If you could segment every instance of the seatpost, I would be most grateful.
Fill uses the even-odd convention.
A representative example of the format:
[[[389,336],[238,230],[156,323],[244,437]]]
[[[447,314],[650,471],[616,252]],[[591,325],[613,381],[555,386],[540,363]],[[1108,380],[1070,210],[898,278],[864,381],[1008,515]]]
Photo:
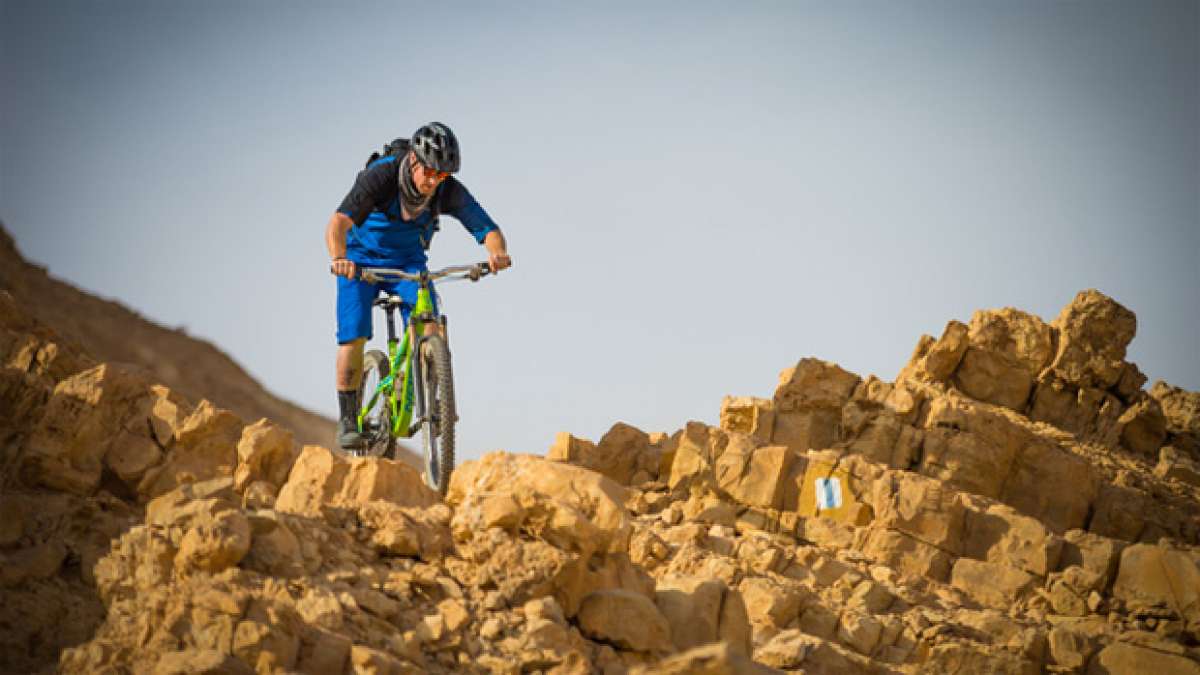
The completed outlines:
[[[394,315],[395,311],[395,307],[389,305],[386,306],[386,317],[388,341],[390,343],[397,341]]]

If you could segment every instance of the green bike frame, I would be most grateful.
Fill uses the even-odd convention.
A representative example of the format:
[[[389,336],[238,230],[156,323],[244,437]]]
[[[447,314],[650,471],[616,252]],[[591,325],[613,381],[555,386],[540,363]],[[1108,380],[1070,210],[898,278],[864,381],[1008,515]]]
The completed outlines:
[[[396,339],[393,316],[389,313],[388,346],[389,374],[381,380],[369,401],[365,402],[357,417],[358,429],[362,432],[367,414],[372,410],[379,397],[383,396],[390,412],[391,434],[394,438],[410,438],[415,430],[411,426],[415,403],[414,390],[415,386],[413,353],[415,349],[411,336],[423,334],[425,325],[438,320],[432,298],[431,281],[426,281],[419,284],[416,303],[411,313],[409,325],[403,333],[402,338]],[[398,378],[400,386],[395,386]]]

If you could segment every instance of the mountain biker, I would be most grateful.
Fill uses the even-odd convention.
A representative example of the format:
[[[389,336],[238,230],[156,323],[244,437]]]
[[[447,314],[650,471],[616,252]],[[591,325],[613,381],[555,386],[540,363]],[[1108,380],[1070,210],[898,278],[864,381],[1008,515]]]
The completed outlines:
[[[359,266],[398,268],[410,272],[426,271],[426,251],[437,228],[438,213],[453,215],[487,250],[492,271],[497,272],[511,266],[506,241],[497,225],[453,174],[460,169],[460,149],[456,137],[446,125],[434,121],[419,128],[407,143],[397,138],[401,152],[374,158],[357,176],[353,186],[327,224],[325,239],[331,259],[331,272],[337,276],[337,337],[336,382],[339,407],[338,444],[347,451],[360,448],[365,443],[357,424],[364,344],[372,335],[372,301],[384,290],[403,297],[402,316],[407,327],[410,310],[416,301],[417,283],[409,280],[372,284],[355,278]]]

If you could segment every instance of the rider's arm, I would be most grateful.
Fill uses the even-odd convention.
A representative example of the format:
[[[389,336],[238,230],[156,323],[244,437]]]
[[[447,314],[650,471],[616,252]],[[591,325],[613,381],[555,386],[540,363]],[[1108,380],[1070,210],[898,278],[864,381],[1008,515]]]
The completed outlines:
[[[331,217],[327,225],[325,239],[331,259],[345,258],[346,253],[346,235],[354,223],[348,216],[340,212],[335,212]]]
[[[485,246],[489,254],[489,261],[494,272],[504,269],[512,265],[507,250],[507,244],[504,236],[497,225],[463,185],[454,178],[448,178],[443,187],[442,210],[459,220],[478,242]]]
[[[500,230],[498,226],[462,184],[453,177],[449,177],[442,186],[441,205],[441,210],[459,220],[463,225],[474,237],[478,243],[485,244],[485,239],[489,232]]]

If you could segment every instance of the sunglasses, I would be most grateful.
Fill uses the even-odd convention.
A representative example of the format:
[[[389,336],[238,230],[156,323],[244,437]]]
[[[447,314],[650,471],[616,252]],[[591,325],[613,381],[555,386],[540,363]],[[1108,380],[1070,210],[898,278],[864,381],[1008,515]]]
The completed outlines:
[[[443,180],[451,175],[451,173],[446,171],[438,171],[420,162],[414,162],[415,165],[420,167],[425,175],[434,177],[435,179],[439,181]]]

